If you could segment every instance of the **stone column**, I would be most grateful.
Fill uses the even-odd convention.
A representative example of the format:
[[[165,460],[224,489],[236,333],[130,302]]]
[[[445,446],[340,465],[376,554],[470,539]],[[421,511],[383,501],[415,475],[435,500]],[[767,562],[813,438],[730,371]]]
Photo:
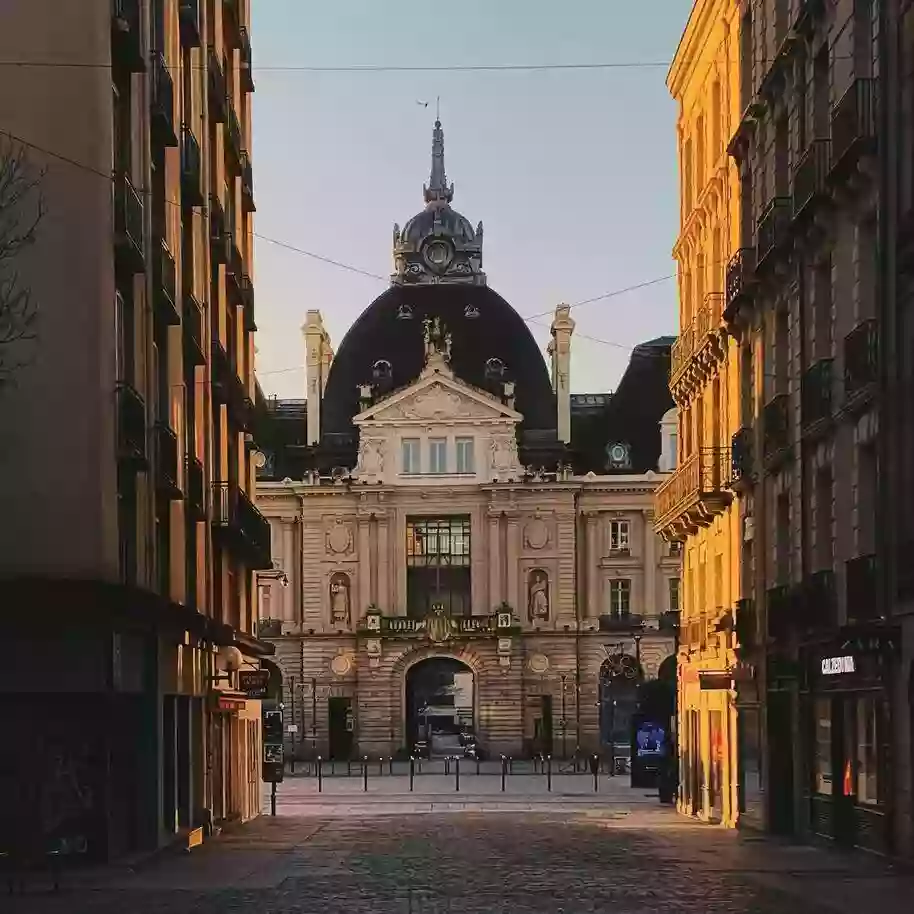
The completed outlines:
[[[660,613],[667,607],[658,603],[657,583],[658,579],[657,554],[657,538],[653,528],[654,512],[650,509],[645,509],[642,514],[644,527],[644,548],[643,557],[644,579],[644,616],[659,617]]]
[[[378,535],[377,602],[381,610],[386,614],[392,614],[393,610],[390,595],[389,572],[391,560],[389,541],[389,519],[385,513],[378,518]]]
[[[516,614],[521,617],[525,616],[525,607],[521,607],[518,602],[519,552],[519,538],[520,534],[518,517],[510,515],[507,519],[506,564],[507,578],[505,590],[507,602],[513,607]]]
[[[500,577],[501,559],[499,546],[500,518],[498,514],[488,514],[488,554],[487,558],[489,571],[489,604],[493,611],[503,600]]]
[[[358,537],[357,541],[358,559],[357,583],[358,603],[353,609],[352,614],[353,619],[361,618],[370,602],[371,562],[369,529],[370,517],[361,515],[358,519]]]
[[[592,618],[600,615],[600,570],[599,563],[600,557],[598,521],[600,516],[595,512],[589,512],[586,516],[586,571],[587,593],[585,612],[580,615],[585,618]]]

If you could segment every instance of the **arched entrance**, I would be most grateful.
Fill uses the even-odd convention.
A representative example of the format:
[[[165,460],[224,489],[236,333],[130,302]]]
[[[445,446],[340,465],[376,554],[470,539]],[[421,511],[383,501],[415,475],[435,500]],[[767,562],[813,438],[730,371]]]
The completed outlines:
[[[601,664],[599,689],[600,703],[600,737],[602,746],[615,757],[628,757],[631,751],[632,733],[632,718],[637,709],[639,684],[642,678],[641,668],[636,659],[621,652],[608,658]]]
[[[411,752],[422,742],[430,755],[449,755],[459,753],[462,744],[461,735],[472,734],[474,729],[476,690],[475,678],[472,670],[468,665],[453,657],[430,657],[416,663],[407,671],[405,686],[407,747]]]

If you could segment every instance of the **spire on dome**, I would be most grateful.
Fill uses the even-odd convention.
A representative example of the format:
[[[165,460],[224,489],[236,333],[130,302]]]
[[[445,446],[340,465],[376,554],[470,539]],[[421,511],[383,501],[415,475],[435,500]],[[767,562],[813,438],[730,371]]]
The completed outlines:
[[[437,115],[433,132],[432,153],[430,180],[428,186],[423,186],[423,194],[426,203],[450,203],[453,198],[454,188],[453,183],[448,187],[445,169],[444,154],[444,137],[440,119]]]

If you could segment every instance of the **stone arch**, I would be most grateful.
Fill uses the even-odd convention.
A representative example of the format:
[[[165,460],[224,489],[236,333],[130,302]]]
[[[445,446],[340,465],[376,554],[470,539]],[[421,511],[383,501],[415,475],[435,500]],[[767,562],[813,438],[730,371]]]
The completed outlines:
[[[479,694],[483,664],[481,657],[468,645],[433,645],[427,644],[408,649],[395,661],[391,668],[390,683],[390,705],[392,716],[392,731],[395,735],[401,748],[406,747],[407,735],[407,676],[411,668],[426,660],[435,659],[452,659],[464,664],[474,675],[474,727],[478,727],[479,717]]]

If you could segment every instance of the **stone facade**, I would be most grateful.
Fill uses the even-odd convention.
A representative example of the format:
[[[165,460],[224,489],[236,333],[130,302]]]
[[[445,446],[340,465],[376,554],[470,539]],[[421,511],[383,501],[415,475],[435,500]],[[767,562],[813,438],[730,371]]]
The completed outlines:
[[[473,672],[475,687],[474,730],[485,752],[515,755],[535,750],[534,731],[544,696],[551,696],[554,719],[552,752],[600,749],[600,673],[610,654],[623,653],[640,660],[645,678],[656,679],[661,663],[675,651],[670,599],[675,597],[680,561],[653,531],[653,492],[667,474],[577,476],[568,471],[530,473],[516,460],[515,427],[522,417],[504,402],[457,379],[434,349],[415,384],[362,411],[353,421],[360,431],[359,464],[346,481],[310,472],[304,481],[260,482],[257,502],[272,526],[275,564],[287,574],[288,586],[273,581],[262,584],[262,631],[271,633],[286,685],[286,709],[303,740],[297,752],[330,753],[328,699],[351,700],[353,753],[388,756],[407,748],[405,680],[411,665],[432,656],[457,658]],[[468,518],[470,615],[408,617],[408,524],[421,518]],[[469,451],[476,459],[460,473],[406,473],[403,441],[418,441],[422,454],[430,440],[472,440]],[[612,581],[627,582],[624,612],[612,613]]]

